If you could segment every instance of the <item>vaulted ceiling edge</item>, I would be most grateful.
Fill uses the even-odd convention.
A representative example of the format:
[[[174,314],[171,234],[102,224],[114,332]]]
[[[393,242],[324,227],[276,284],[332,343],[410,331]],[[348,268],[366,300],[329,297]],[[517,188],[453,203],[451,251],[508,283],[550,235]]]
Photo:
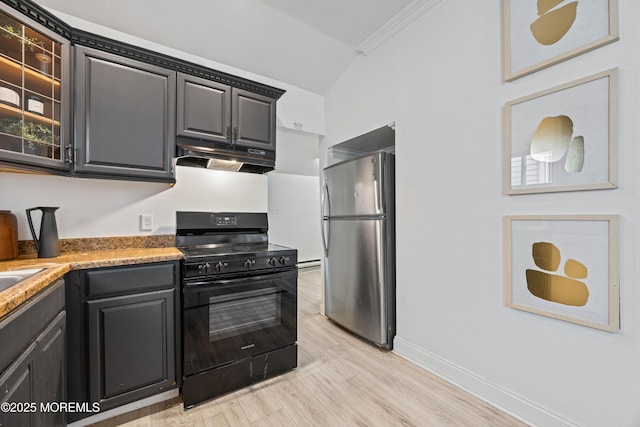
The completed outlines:
[[[375,32],[356,47],[356,51],[365,55],[372,53],[376,49],[396,34],[416,20],[421,16],[443,0],[415,0],[392,18]]]

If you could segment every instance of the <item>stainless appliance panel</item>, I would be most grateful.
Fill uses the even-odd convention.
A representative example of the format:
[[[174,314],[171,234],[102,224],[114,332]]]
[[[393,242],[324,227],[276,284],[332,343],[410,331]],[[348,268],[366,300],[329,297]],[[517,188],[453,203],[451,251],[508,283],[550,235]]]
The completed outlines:
[[[387,241],[387,219],[349,219],[327,219],[323,221],[326,245],[325,250],[325,314],[337,323],[368,340],[387,348],[391,346],[388,328],[390,324],[394,302],[390,296],[393,289],[392,276],[389,271],[389,257]]]
[[[339,163],[324,169],[325,181],[323,191],[323,217],[361,216],[383,215],[387,209],[386,202],[383,196],[383,183],[385,179],[384,175],[388,173],[386,165],[389,154],[381,152]]]

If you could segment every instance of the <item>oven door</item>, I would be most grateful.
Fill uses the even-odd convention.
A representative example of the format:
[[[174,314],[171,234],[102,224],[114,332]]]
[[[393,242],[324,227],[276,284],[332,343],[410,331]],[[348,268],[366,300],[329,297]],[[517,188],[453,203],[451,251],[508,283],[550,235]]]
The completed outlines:
[[[295,343],[297,339],[297,268],[283,272],[229,279],[184,281],[183,300],[183,352],[184,376],[192,375],[205,370]]]

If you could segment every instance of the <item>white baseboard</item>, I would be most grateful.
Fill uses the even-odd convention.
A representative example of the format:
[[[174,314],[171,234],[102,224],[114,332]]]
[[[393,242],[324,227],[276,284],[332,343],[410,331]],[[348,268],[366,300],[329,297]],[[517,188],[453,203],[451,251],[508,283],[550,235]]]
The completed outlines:
[[[315,268],[320,267],[321,263],[322,262],[318,259],[316,260],[312,260],[298,261],[297,267],[298,265],[299,270],[302,270],[310,268]]]
[[[411,343],[396,336],[394,340],[394,353],[422,367],[447,381],[485,401],[495,407],[511,415],[529,425],[543,427],[579,427],[579,425],[532,402],[474,373],[435,355],[426,350],[416,346]]]

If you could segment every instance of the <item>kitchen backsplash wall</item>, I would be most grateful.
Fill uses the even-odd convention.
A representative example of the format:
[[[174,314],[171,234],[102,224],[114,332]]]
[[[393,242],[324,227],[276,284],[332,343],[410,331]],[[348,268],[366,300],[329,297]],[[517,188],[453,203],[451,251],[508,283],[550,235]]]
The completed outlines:
[[[260,175],[210,170],[176,166],[176,184],[173,188],[165,184],[140,182],[69,178],[56,176],[0,172],[0,209],[11,210],[18,218],[19,240],[30,240],[31,236],[27,222],[25,209],[38,206],[57,206],[56,218],[60,238],[103,237],[133,235],[158,235],[175,233],[175,211],[180,210],[211,211],[236,211],[265,212],[268,208],[268,180],[266,175]],[[153,214],[153,226],[151,231],[140,231],[140,214]],[[39,217],[34,211],[34,223],[39,224]]]

